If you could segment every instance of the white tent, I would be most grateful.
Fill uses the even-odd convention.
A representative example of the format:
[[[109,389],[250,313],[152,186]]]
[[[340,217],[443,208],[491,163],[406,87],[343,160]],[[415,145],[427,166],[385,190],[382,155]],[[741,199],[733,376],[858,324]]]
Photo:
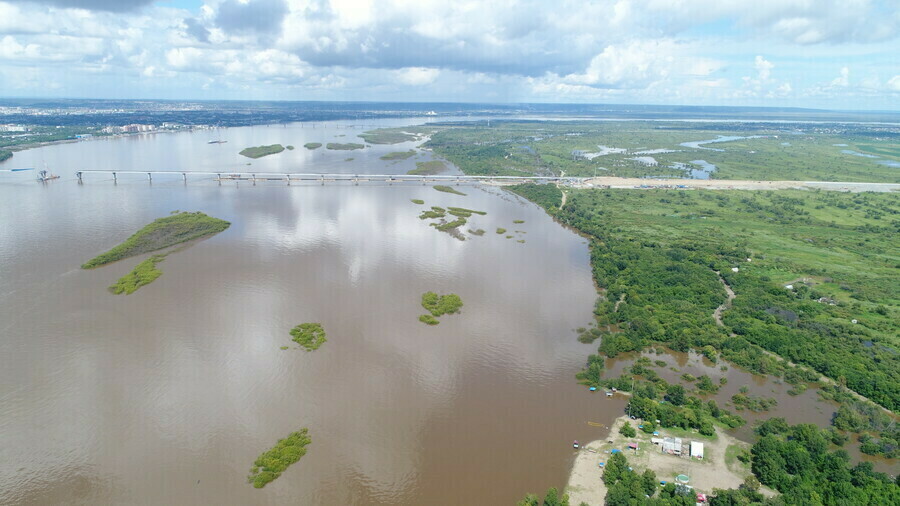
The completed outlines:
[[[704,455],[704,446],[702,442],[691,441],[690,446],[690,457],[695,458],[702,459]]]

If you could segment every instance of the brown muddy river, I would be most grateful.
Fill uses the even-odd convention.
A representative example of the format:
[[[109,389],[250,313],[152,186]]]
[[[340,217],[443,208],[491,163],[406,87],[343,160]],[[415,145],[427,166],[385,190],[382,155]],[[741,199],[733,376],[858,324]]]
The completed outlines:
[[[606,432],[585,422],[608,423],[622,412],[625,401],[590,393],[573,378],[595,346],[577,343],[573,329],[589,323],[595,298],[586,243],[535,207],[497,189],[463,186],[466,197],[437,192],[429,186],[361,184],[300,185],[229,183],[220,186],[208,178],[155,177],[151,185],[142,177],[93,175],[81,186],[73,178],[77,169],[250,170],[237,152],[244,147],[281,142],[298,148],[251,162],[253,170],[279,172],[404,173],[430,154],[397,163],[379,160],[385,152],[409,150],[418,143],[370,147],[361,151],[305,150],[305,142],[354,142],[361,129],[346,121],[316,124],[142,136],[58,145],[18,153],[0,168],[47,166],[63,178],[42,186],[28,173],[2,174],[0,185],[0,504],[429,504],[512,504],[528,492],[564,486],[573,458],[571,440],[596,440]],[[105,289],[145,256],[84,272],[80,264],[116,244],[147,223],[174,210],[202,211],[233,223],[227,231],[169,256],[160,266],[163,276],[129,296],[114,296]],[[307,455],[264,489],[255,489],[245,481],[253,460],[281,437],[307,426],[313,439]],[[488,233],[462,242],[427,225],[410,199],[486,211],[468,223]],[[422,292],[459,293],[465,304],[461,314],[443,317],[436,328],[418,322]],[[828,420],[828,405],[816,402],[812,393],[779,402],[791,422]],[[290,348],[289,328],[303,322],[322,322],[329,340],[315,353]],[[728,390],[743,383],[730,371]],[[379,122],[386,126],[411,124],[409,119]],[[493,232],[498,226],[509,230],[512,240]],[[218,136],[228,144],[206,144]]]
[[[31,180],[33,174],[3,174],[0,193],[0,504],[449,504],[511,504],[530,491],[564,485],[572,458],[571,441],[599,434],[584,422],[610,420],[624,404],[599,400],[573,381],[589,349],[576,341],[572,330],[589,322],[595,296],[584,240],[553,223],[542,211],[499,190],[460,186],[466,197],[437,192],[429,186],[232,184],[155,177],[151,186],[141,176],[120,176],[118,185],[98,174],[78,186],[73,171],[85,168],[239,169],[248,161],[236,153],[245,146],[282,142],[298,149],[251,162],[256,170],[403,173],[428,154],[398,164],[377,159],[386,152],[410,149],[415,144],[371,147],[363,151],[306,151],[305,142],[350,142],[362,130],[343,128],[338,121],[331,128],[267,127],[228,129],[221,134],[228,144],[208,145],[209,132],[156,135],[58,145],[19,153],[3,167],[48,166],[63,177],[44,186]],[[105,288],[145,257],[137,257],[91,271],[79,270],[79,264],[116,244],[147,223],[174,210],[197,210],[233,222],[227,231],[169,256],[160,266],[163,276],[129,296],[111,295]],[[281,437],[308,426],[313,442],[307,455],[264,489],[255,489],[245,481],[253,460]],[[488,212],[468,223],[489,233],[461,242],[419,220],[415,197],[430,205],[459,206]],[[445,316],[436,328],[418,322],[422,292],[458,293],[466,303],[460,315]],[[329,340],[316,352],[279,348],[291,344],[288,330],[301,322],[322,322]],[[510,240],[493,232],[496,227],[525,231]]]

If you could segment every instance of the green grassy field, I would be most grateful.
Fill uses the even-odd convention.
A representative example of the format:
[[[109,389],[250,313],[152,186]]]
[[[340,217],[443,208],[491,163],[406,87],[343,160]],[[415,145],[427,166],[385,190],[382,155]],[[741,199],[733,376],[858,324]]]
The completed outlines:
[[[819,191],[789,191],[767,192],[648,190],[570,190],[569,199],[560,211],[551,205],[555,198],[542,200],[550,213],[591,237],[594,277],[605,293],[595,312],[602,324],[618,324],[625,329],[620,334],[604,335],[600,350],[610,355],[643,347],[661,341],[674,349],[705,348],[755,372],[783,375],[794,384],[800,376],[755,350],[756,346],[819,372],[893,410],[900,406],[900,225],[900,195],[887,193],[855,194]],[[723,313],[724,326],[716,326],[711,312],[726,300],[717,270],[738,295]],[[616,312],[612,306],[623,295],[625,301]],[[534,185],[523,185],[527,194]]]
[[[877,127],[866,126],[782,124],[651,122],[534,122],[494,121],[489,128],[484,122],[435,127],[437,131],[425,145],[457,166],[468,175],[548,175],[650,177],[684,177],[700,167],[697,159],[717,166],[710,178],[717,179],[853,181],[866,182],[900,182],[900,170],[885,163],[900,162],[900,142],[896,133],[883,132]],[[720,136],[763,137],[708,144],[697,147],[684,147],[682,143],[715,139]],[[878,157],[874,158],[841,152],[849,150]]]

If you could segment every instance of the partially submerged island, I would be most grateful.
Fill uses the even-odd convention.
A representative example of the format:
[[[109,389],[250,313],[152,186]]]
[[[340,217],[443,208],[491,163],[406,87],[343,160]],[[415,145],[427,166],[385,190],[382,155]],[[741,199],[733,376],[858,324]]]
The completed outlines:
[[[196,239],[217,234],[230,226],[230,222],[209,216],[201,212],[181,212],[155,220],[144,227],[120,244],[83,264],[80,268],[91,269],[134,256],[160,250]],[[140,263],[130,272],[108,288],[115,294],[131,294],[139,288],[157,279],[163,273],[156,267],[169,253],[154,255]]]
[[[162,274],[162,271],[156,268],[156,265],[162,261],[166,256],[166,254],[157,254],[140,263],[130,272],[121,278],[114,284],[109,287],[110,291],[115,294],[130,294],[134,292],[139,288],[152,282]]]
[[[299,431],[293,432],[287,437],[278,441],[275,446],[262,454],[256,459],[248,477],[248,483],[252,483],[255,488],[262,488],[279,477],[289,466],[298,461],[307,453],[306,447],[312,442],[307,428],[303,428]]]
[[[440,322],[436,319],[446,314],[456,314],[460,312],[460,309],[463,305],[461,298],[457,294],[438,295],[437,293],[429,291],[422,295],[422,306],[431,313],[430,314],[420,315],[419,320],[429,325],[436,325]]]
[[[275,144],[271,145],[266,145],[246,148],[240,151],[239,154],[249,158],[256,159],[266,156],[279,153],[284,151],[285,147],[280,144]]]
[[[416,154],[415,150],[409,149],[411,150],[405,151],[393,152],[385,154],[380,157],[381,160],[392,161],[406,160]]]
[[[455,189],[449,186],[443,185],[436,185],[432,187],[438,191],[446,193],[456,194],[457,195],[465,196],[466,194]]]
[[[435,175],[443,172],[447,170],[447,166],[443,161],[437,160],[430,160],[432,161],[416,162],[416,168],[408,171],[407,174],[412,175]]]
[[[326,342],[326,333],[320,323],[304,323],[294,327],[290,332],[295,342],[308,351],[313,351],[317,349]]]
[[[353,150],[364,149],[366,145],[355,143],[327,143],[326,149],[331,150]]]
[[[209,216],[201,212],[181,212],[166,217],[157,219],[150,223],[131,236],[122,243],[90,260],[81,266],[84,269],[91,269],[126,258],[159,250],[198,238],[214,235],[230,227],[230,222]]]
[[[314,150],[322,146],[322,143],[312,142],[304,144],[305,149]]]
[[[466,225],[467,221],[473,214],[486,215],[486,212],[457,207],[448,207],[447,209],[437,206],[432,206],[431,210],[423,211],[418,217],[423,220],[429,219],[438,221],[429,224],[440,231],[449,233],[454,237],[461,240],[465,240],[463,234],[459,231],[459,227]],[[446,221],[447,213],[456,217],[453,221]]]

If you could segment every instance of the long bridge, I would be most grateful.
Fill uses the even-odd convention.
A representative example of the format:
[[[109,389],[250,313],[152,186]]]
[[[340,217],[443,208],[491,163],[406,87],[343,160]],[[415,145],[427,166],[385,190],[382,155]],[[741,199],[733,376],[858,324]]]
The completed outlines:
[[[527,182],[565,183],[574,184],[583,182],[589,178],[577,178],[553,176],[488,176],[466,175],[430,175],[384,174],[332,173],[287,173],[253,172],[199,171],[173,171],[153,170],[149,171],[127,170],[102,170],[92,169],[76,171],[76,175],[80,184],[91,175],[98,174],[111,175],[115,183],[120,175],[136,175],[145,176],[151,183],[154,176],[180,176],[186,184],[189,176],[202,176],[211,177],[220,183],[227,181],[249,181],[256,185],[256,182],[281,181],[289,185],[293,182],[350,182],[355,183],[372,181],[394,183],[412,182],[431,183],[476,183],[515,184]]]

